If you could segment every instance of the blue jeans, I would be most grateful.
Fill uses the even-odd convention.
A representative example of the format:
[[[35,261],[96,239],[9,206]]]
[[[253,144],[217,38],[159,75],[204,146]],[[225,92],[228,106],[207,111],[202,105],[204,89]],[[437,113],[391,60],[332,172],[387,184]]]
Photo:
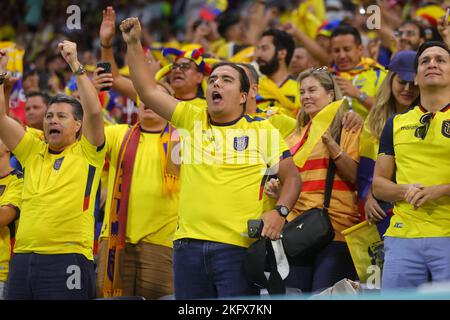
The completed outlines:
[[[393,289],[414,288],[431,281],[436,282],[450,281],[450,237],[422,238],[403,238],[385,237],[384,242],[385,258],[382,277],[382,289]]]
[[[10,261],[10,266],[6,297],[9,300],[65,300],[70,299],[83,300],[95,298],[95,272],[93,262],[89,260],[81,254],[42,254],[29,253],[25,254],[17,254],[13,255]]]
[[[259,290],[247,280],[244,271],[243,264],[244,258],[247,252],[247,248],[222,243],[191,239],[179,239],[174,242],[174,257],[173,259],[175,299],[202,299],[215,298],[259,295]]]
[[[297,288],[305,292],[315,292],[320,291],[332,286],[337,282],[345,278],[355,280],[357,276],[356,272],[347,244],[339,241],[333,241],[315,255],[303,258],[294,265],[290,264],[290,271],[288,276],[285,280],[286,287]]]

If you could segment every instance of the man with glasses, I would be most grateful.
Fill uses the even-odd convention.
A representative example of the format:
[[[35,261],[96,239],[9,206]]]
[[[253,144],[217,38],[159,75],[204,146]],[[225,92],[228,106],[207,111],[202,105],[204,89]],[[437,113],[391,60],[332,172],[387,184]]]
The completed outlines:
[[[419,47],[425,40],[425,31],[423,26],[418,21],[410,20],[405,20],[400,26],[394,33],[396,41],[396,52],[400,51],[409,50],[417,51]]]
[[[385,236],[385,259],[382,282],[383,289],[392,289],[416,287],[429,281],[450,281],[450,195],[450,50],[443,42],[426,42],[420,46],[415,59],[415,82],[420,88],[420,103],[404,113],[396,115],[387,121],[380,140],[379,156],[376,163],[373,184],[374,196],[385,201],[394,202],[394,213]]]

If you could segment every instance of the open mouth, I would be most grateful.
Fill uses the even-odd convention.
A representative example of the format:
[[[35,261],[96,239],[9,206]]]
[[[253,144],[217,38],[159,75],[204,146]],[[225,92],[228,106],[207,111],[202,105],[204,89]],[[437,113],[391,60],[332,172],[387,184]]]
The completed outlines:
[[[212,93],[212,99],[214,103],[220,103],[218,102],[222,101],[222,97],[221,94],[215,91],[213,92]]]
[[[174,81],[179,80],[184,80],[184,77],[180,75],[177,75],[173,77],[173,79]]]
[[[56,129],[50,129],[49,131],[49,135],[52,136],[59,135],[61,133],[60,130]]]

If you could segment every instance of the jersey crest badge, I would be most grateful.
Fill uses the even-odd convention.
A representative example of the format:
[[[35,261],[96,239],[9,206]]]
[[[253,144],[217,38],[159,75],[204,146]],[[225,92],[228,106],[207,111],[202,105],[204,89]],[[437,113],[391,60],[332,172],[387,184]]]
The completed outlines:
[[[60,168],[62,164],[64,157],[58,159],[56,159],[53,166],[54,170],[58,171]]]
[[[241,137],[235,137],[234,139],[234,143],[233,145],[235,150],[238,151],[243,151],[248,148],[249,138],[248,136],[243,136]]]
[[[446,136],[444,137],[450,138],[450,119],[448,120],[444,120],[442,124],[442,129],[441,131],[443,136]]]

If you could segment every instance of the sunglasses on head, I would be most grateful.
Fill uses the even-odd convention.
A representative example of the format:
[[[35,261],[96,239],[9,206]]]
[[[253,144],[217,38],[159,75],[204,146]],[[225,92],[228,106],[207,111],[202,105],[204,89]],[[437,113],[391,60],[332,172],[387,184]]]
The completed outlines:
[[[416,137],[421,139],[424,140],[427,134],[430,124],[431,120],[433,117],[433,113],[426,113],[420,118],[420,122],[422,125],[416,128],[415,135]]]
[[[323,72],[327,73],[331,79],[332,81],[333,77],[333,73],[329,71],[328,67],[326,66],[322,66],[320,67],[314,68],[311,73],[314,74],[320,73]]]

